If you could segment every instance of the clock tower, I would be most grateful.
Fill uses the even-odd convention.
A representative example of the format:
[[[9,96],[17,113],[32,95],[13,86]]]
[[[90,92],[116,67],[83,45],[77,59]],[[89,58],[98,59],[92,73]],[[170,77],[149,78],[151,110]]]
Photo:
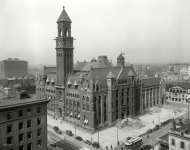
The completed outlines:
[[[57,21],[57,25],[58,25],[57,29],[58,33],[58,37],[56,37],[56,61],[57,71],[56,69],[57,77],[57,86],[64,86],[67,78],[68,74],[72,74],[73,72],[73,37],[71,37],[71,23],[72,23],[69,17],[66,12],[64,7],[63,6],[63,10]]]
[[[73,37],[71,37],[71,23],[72,23],[69,17],[66,12],[64,6],[62,12],[57,21],[57,27],[58,35],[55,40],[56,40],[56,77],[57,75],[56,82],[56,87],[55,85],[56,91],[56,104],[55,102],[56,107],[55,112],[55,116],[60,117],[61,117],[64,119],[66,111],[65,108],[65,86],[68,75],[73,73]]]

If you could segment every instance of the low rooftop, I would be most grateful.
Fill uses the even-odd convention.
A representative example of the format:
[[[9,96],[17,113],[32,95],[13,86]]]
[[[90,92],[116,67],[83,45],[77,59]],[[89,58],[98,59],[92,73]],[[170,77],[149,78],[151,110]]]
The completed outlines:
[[[6,98],[0,99],[0,109],[11,107],[17,107],[15,106],[25,105],[33,103],[38,103],[46,101],[50,101],[49,100],[43,99],[38,99],[34,96],[32,95],[28,95],[31,97],[22,99],[10,98],[11,99]]]
[[[164,143],[167,144],[168,144],[169,138],[168,133],[164,135],[159,138],[159,141]]]

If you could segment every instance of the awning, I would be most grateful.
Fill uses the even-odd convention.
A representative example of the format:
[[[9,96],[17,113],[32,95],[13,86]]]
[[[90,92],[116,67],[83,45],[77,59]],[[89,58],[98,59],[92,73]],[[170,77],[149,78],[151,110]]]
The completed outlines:
[[[80,114],[79,113],[78,118],[80,118]]]
[[[72,112],[69,114],[72,115]]]

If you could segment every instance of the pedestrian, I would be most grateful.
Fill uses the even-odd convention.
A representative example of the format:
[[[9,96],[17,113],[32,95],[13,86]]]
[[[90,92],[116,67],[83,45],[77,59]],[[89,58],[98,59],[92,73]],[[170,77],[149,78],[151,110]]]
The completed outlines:
[[[111,150],[113,150],[112,145],[111,146]]]
[[[147,134],[147,138],[149,138],[149,134]]]
[[[153,119],[153,123],[154,125],[154,121]]]

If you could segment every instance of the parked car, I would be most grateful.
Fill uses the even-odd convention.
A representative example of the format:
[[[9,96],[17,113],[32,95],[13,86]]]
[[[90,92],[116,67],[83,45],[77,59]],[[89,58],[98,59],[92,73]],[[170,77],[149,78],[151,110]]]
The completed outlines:
[[[77,136],[74,138],[80,141],[84,140],[81,138],[83,137],[78,136]]]
[[[132,139],[132,137],[127,137],[126,140],[128,140]]]
[[[83,142],[89,145],[93,144],[90,142],[92,141],[87,140],[86,140]]]
[[[60,129],[56,126],[53,127],[53,128],[55,132],[59,130]]]
[[[144,150],[151,150],[152,146],[148,144],[149,145],[145,145],[143,146]]]
[[[53,143],[49,145],[52,147],[56,147],[56,145],[57,144]]]
[[[58,130],[57,132],[58,134],[62,134],[62,131]]]
[[[66,134],[70,136],[73,136],[74,135],[71,130],[66,130]]]
[[[92,145],[92,147],[97,148],[101,147],[100,146],[98,142],[93,142]]]
[[[152,133],[152,129],[148,129],[147,132],[148,133]]]

